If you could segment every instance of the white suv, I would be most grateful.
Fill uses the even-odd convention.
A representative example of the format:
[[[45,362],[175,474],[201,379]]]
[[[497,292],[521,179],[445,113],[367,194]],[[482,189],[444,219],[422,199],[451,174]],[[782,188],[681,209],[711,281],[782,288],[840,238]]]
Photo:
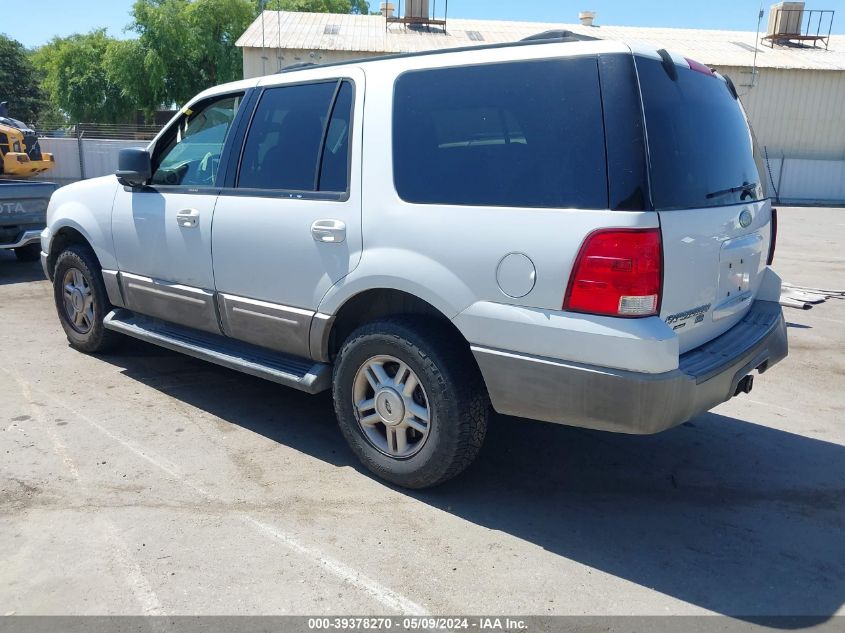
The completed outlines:
[[[769,267],[775,245],[773,210],[762,192],[749,126],[730,80],[693,61],[670,53],[565,37],[554,39],[293,69],[279,74],[213,88],[194,98],[145,150],[123,150],[118,175],[65,186],[53,196],[42,244],[44,269],[54,283],[58,314],[72,346],[84,352],[100,352],[121,333],[311,393],[332,389],[339,424],[354,453],[375,473],[404,487],[426,487],[447,480],[472,463],[484,439],[489,411],[553,422],[626,433],[653,433],[678,424],[750,388],[753,372],[767,369],[787,355],[787,336],[779,301],[780,280]]]

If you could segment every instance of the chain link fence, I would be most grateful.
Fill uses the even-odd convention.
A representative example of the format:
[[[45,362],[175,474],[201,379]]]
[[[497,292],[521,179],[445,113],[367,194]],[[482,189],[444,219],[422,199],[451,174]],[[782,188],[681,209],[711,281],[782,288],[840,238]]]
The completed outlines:
[[[36,126],[42,151],[54,154],[55,167],[38,178],[64,185],[78,181],[112,174],[116,171],[119,150],[129,147],[146,147],[161,128],[157,125],[125,124],[101,124],[80,123],[69,125],[46,125]]]

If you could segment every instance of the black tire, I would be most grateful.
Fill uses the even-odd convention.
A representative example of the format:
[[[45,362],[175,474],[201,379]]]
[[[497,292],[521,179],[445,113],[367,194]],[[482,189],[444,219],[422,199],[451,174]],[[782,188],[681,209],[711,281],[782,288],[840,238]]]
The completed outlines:
[[[104,352],[113,347],[117,339],[116,333],[106,330],[103,325],[103,319],[112,310],[102,277],[101,268],[93,252],[88,247],[77,244],[71,244],[57,258],[53,275],[54,299],[61,324],[72,347],[86,353]],[[65,276],[72,270],[79,271],[90,289],[93,306],[90,327],[76,327],[65,307],[65,291],[64,284]]]
[[[438,485],[458,475],[472,463],[480,451],[486,432],[490,408],[489,398],[478,369],[465,341],[453,332],[431,320],[410,316],[400,316],[368,324],[351,334],[342,346],[334,367],[333,384],[334,405],[340,428],[353,451],[364,465],[377,476],[403,487],[419,489]],[[414,372],[425,392],[430,410],[429,433],[418,453],[404,459],[388,456],[368,440],[359,422],[353,400],[354,380],[360,368],[370,359],[380,355],[389,355],[402,361]]]
[[[22,262],[29,262],[38,261],[40,258],[40,243],[33,243],[25,246],[14,249],[15,254],[18,260]]]

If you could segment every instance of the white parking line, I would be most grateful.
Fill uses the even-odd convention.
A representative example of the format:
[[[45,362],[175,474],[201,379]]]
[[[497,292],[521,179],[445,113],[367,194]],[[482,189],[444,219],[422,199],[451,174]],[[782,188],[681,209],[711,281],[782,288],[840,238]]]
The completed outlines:
[[[376,581],[336,560],[326,557],[317,549],[300,543],[289,535],[248,515],[243,515],[243,520],[247,523],[254,526],[267,535],[278,540],[291,549],[312,559],[325,569],[368,594],[383,605],[394,611],[408,615],[423,616],[429,614],[423,607],[398,593],[385,587]]]
[[[404,615],[428,615],[428,610],[410,599],[384,586],[375,580],[343,563],[323,554],[318,548],[301,543],[293,536],[275,527],[265,523],[247,514],[241,514],[240,518],[247,524],[265,536],[281,543],[298,554],[325,569],[340,579],[373,598],[386,608]],[[207,499],[214,499],[212,494],[189,480],[180,472],[178,467],[159,457],[154,457],[147,452],[115,434],[97,422],[46,391],[37,389],[40,394],[131,452],[164,472],[172,478]],[[21,377],[0,366],[0,370],[14,378],[28,394],[31,388]]]
[[[770,408],[773,408],[800,415],[803,413],[797,410],[768,402],[756,400],[746,396],[742,398],[742,401],[759,405]]]

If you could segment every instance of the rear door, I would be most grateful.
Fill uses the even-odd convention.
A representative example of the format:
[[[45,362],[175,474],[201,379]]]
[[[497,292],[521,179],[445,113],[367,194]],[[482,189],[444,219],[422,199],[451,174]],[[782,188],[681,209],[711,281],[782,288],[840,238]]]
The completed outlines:
[[[361,257],[361,218],[360,161],[352,158],[361,153],[360,123],[363,111],[364,75],[360,69],[347,68],[335,76],[266,87],[261,94],[244,141],[237,174],[221,194],[216,207],[212,239],[214,274],[224,332],[235,338],[296,355],[307,356],[310,325],[318,305],[329,288],[352,270]]]
[[[635,56],[642,94],[648,141],[652,201],[659,214],[663,241],[664,275],[661,317],[677,332],[682,352],[696,347],[728,330],[747,312],[757,292],[766,261],[770,236],[771,205],[763,196],[762,182],[753,157],[753,141],[742,107],[724,79],[703,66],[678,58],[671,62],[639,55]]]

